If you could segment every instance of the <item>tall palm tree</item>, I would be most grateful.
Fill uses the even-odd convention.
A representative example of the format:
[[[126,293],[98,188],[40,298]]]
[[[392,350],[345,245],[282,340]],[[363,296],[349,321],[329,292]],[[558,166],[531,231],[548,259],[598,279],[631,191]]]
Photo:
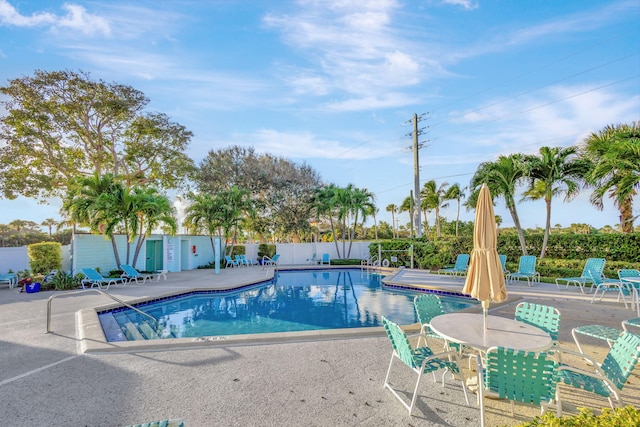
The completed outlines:
[[[410,238],[413,238],[415,233],[414,226],[414,198],[408,195],[403,201],[398,210],[400,213],[404,212],[408,212],[410,217],[409,228],[410,226]],[[398,232],[398,237],[400,234]]]
[[[468,207],[475,207],[479,191],[483,183],[487,184],[493,198],[500,197],[504,198],[505,204],[511,215],[514,223],[521,247],[523,255],[527,255],[526,245],[516,206],[515,197],[516,187],[525,178],[525,171],[523,157],[521,154],[513,154],[508,156],[499,156],[496,161],[490,161],[481,163],[472,178],[470,184],[472,191],[466,203]]]
[[[525,156],[525,162],[528,170],[527,174],[530,181],[529,189],[524,192],[524,199],[535,200],[544,199],[546,207],[546,222],[540,258],[544,258],[551,226],[551,208],[553,196],[564,194],[564,201],[569,201],[579,193],[580,186],[590,169],[590,162],[577,157],[577,147],[540,147],[539,156]]]
[[[52,238],[52,230],[53,226],[57,225],[58,223],[55,219],[51,218],[47,218],[40,224],[43,226],[48,227],[49,235],[50,238]]]
[[[177,229],[177,223],[174,210],[168,198],[162,195],[154,188],[143,188],[141,189],[136,189],[134,197],[135,215],[132,226],[136,229],[137,240],[133,258],[133,265],[136,265],[138,257],[145,240],[157,227],[161,226],[164,231],[172,235],[176,233]]]
[[[352,244],[355,237],[355,231],[358,224],[358,219],[361,214],[361,220],[363,227],[369,212],[375,209],[375,197],[373,193],[364,188],[357,188],[350,185],[348,188],[350,193],[348,199],[349,205],[348,210],[353,219],[353,225],[352,223],[349,244],[349,248],[346,257],[349,258],[352,247]]]
[[[603,198],[607,193],[620,212],[620,227],[622,232],[627,233],[633,232],[634,217],[632,207],[633,198],[637,193],[640,186],[640,122],[633,122],[629,124],[608,125],[597,133],[593,133],[586,138],[581,145],[580,152],[583,157],[593,162],[594,166],[588,177],[588,183],[596,188],[591,195],[591,203],[598,209],[603,209]]]
[[[336,230],[336,226],[337,208],[340,189],[332,183],[328,185],[325,185],[317,189],[314,198],[314,204],[319,223],[321,218],[328,218],[331,229],[331,233],[334,237],[333,239],[339,259],[340,257],[341,259]]]
[[[467,189],[466,187],[462,188],[460,186],[457,182],[449,187],[444,197],[447,200],[457,200],[457,211],[455,232],[455,236],[458,237],[459,227],[459,220],[461,203],[461,199],[465,197],[465,192]]]
[[[105,235],[111,240],[112,248],[117,266],[121,265],[120,257],[116,243],[114,234],[105,234],[105,225],[104,220],[109,217],[104,215],[100,208],[100,204],[103,203],[100,198],[112,191],[116,187],[120,185],[112,174],[106,174],[102,176],[94,175],[86,177],[79,177],[70,185],[69,190],[63,200],[62,209],[68,216],[70,222],[83,226],[87,226],[91,231]]]
[[[212,196],[208,194],[189,194],[190,203],[185,211],[186,215],[184,220],[184,224],[191,233],[195,234],[201,232],[206,232],[209,237],[213,252],[215,254],[214,236],[217,235],[222,238],[219,228],[221,222],[219,214],[220,208],[216,199]]]
[[[440,215],[440,209],[448,206],[445,196],[447,192],[448,183],[444,182],[438,186],[434,179],[424,183],[423,187],[421,190],[421,198],[425,198],[426,206],[433,208],[436,216],[435,220],[436,230],[436,236],[441,238]]]
[[[392,215],[392,226],[393,238],[397,238],[395,219],[395,215],[398,211],[399,209],[397,205],[393,204],[390,204],[386,206],[386,211],[391,213]]]

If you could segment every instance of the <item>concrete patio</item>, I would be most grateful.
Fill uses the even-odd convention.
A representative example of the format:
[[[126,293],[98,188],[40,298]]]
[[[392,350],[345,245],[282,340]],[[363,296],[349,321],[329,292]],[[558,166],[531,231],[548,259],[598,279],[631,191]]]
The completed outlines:
[[[120,426],[167,418],[181,418],[189,426],[342,426],[460,426],[479,425],[479,410],[476,405],[466,406],[460,386],[449,380],[444,389],[427,377],[423,380],[413,418],[382,385],[392,350],[382,329],[365,334],[313,337],[303,335],[269,340],[234,340],[205,342],[194,348],[176,346],[170,351],[158,347],[146,349],[114,349],[109,352],[83,353],[78,328],[79,310],[113,303],[104,296],[94,293],[53,292],[19,293],[14,289],[0,288],[0,395],[2,420],[10,426]],[[492,315],[513,317],[515,306],[522,299],[556,307],[562,312],[561,346],[577,350],[570,333],[574,326],[589,324],[601,324],[620,328],[620,322],[637,315],[611,298],[590,305],[590,295],[583,295],[576,289],[557,289],[555,285],[540,284],[530,288],[525,283],[509,285],[509,301],[491,308]],[[273,273],[258,267],[223,270],[217,275],[211,270],[195,270],[169,274],[167,279],[141,285],[130,284],[123,288],[110,288],[109,292],[125,302],[195,288],[225,288],[263,279]],[[508,402],[487,400],[488,425],[515,425],[532,419],[540,409],[516,404],[514,419],[510,415]],[[577,413],[576,406],[599,408],[607,405],[608,401],[563,387],[564,414]],[[640,408],[640,378],[634,374],[624,389],[623,398],[628,403]],[[407,369],[397,368],[392,378],[395,386],[408,391],[413,389],[414,377]],[[605,342],[585,339],[585,351],[600,361],[609,350]],[[45,334],[47,299],[59,294],[53,302],[52,333]],[[452,279],[451,288],[462,287],[463,279]],[[569,360],[580,365],[581,360]]]

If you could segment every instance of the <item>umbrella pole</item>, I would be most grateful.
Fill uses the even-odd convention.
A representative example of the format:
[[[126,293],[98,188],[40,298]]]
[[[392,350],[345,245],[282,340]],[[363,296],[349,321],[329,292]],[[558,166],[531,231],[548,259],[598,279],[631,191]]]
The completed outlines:
[[[488,328],[488,310],[490,302],[489,300],[484,300],[486,301],[482,301],[483,313],[484,327],[484,331],[486,332]]]

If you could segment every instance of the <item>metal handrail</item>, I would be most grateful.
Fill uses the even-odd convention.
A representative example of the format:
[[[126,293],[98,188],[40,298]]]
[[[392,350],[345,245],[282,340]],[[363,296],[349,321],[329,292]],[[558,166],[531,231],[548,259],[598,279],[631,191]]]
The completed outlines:
[[[110,294],[98,289],[88,289],[84,290],[70,293],[59,294],[53,295],[48,299],[47,306],[47,328],[46,333],[51,333],[51,312],[52,302],[55,297],[61,296],[84,293],[94,291],[106,296],[119,303],[153,320],[153,321],[157,329],[158,323],[156,318],[150,315]]]

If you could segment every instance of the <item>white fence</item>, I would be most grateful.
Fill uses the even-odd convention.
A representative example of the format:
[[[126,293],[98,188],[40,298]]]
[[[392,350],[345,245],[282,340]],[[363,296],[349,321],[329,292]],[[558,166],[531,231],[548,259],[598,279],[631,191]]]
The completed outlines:
[[[153,235],[147,239],[162,242],[162,268],[172,272],[195,269],[215,261],[209,237],[184,235],[174,236]],[[117,268],[110,240],[98,235],[86,234],[79,234],[74,237],[72,245],[62,246],[63,271],[77,272],[84,267],[98,268],[105,273]],[[339,250],[342,258],[363,259],[369,257],[369,242],[356,241],[352,243],[350,252],[348,241],[343,249],[342,242],[335,242],[276,244],[276,253],[280,254],[279,265],[304,265],[312,258],[321,259],[324,254],[329,254],[330,259],[337,259]],[[24,271],[30,268],[27,247],[0,248],[0,273]],[[258,244],[246,244],[246,257],[258,261]],[[125,257],[127,244],[123,236],[117,236],[117,242],[122,263],[126,263]],[[146,249],[143,244],[136,268],[145,270]],[[134,247],[132,243],[130,249],[133,254]],[[224,258],[220,263],[224,267]]]

